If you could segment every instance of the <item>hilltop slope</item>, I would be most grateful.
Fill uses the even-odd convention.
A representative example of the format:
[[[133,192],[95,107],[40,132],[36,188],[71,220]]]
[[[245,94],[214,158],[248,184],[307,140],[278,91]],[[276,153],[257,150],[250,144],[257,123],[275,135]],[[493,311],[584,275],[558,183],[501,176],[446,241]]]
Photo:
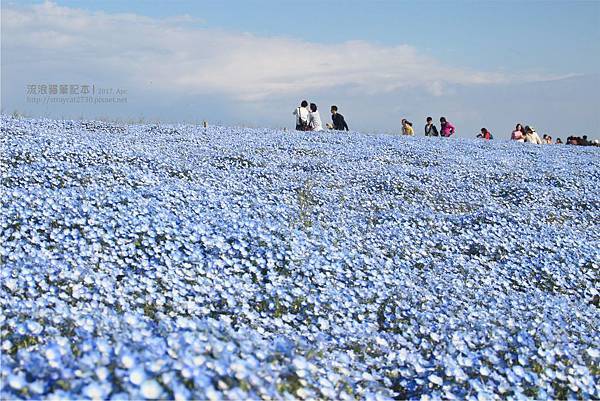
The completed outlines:
[[[118,125],[102,123],[2,118],[0,274],[1,329],[2,341],[0,398],[76,397],[107,398],[282,398],[287,393],[299,398],[421,397],[524,396],[539,398],[600,397],[599,308],[591,302],[598,293],[600,249],[600,154],[597,148],[534,145],[508,142],[395,137],[353,133],[308,133],[180,125]]]

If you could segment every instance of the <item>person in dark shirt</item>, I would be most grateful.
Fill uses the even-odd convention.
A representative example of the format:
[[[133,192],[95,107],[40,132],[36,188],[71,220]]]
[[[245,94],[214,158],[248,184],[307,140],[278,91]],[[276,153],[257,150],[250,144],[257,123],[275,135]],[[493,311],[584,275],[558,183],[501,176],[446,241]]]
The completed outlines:
[[[332,120],[333,124],[331,125],[328,124],[330,128],[337,130],[344,130],[348,131],[349,129],[347,124],[343,116],[337,112],[338,108],[334,104],[331,108]]]
[[[426,122],[425,129],[424,127],[425,135],[426,136],[439,136],[439,133],[436,126],[434,125],[432,121],[433,121],[432,117],[427,117]]]

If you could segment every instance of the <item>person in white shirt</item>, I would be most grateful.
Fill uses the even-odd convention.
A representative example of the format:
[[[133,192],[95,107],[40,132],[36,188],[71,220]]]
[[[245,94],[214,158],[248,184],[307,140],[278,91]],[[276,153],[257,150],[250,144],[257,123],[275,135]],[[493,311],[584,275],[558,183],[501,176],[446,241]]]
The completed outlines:
[[[293,113],[296,117],[296,130],[305,131],[309,130],[309,125],[308,127],[309,119],[309,112],[307,108],[308,103],[305,99],[301,103],[300,107],[296,108]]]
[[[310,104],[309,121],[309,127],[311,131],[321,131],[324,129],[323,128],[319,112],[318,113],[316,104],[312,103]]]
[[[533,127],[526,126],[525,129],[525,142],[528,142],[538,144],[543,144],[543,142]]]

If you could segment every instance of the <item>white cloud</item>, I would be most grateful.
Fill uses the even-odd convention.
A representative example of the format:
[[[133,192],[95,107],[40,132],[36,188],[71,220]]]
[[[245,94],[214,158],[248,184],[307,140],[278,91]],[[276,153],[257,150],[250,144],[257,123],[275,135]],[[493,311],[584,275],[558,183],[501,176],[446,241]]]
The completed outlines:
[[[153,87],[169,92],[193,94],[207,94],[216,93],[242,100],[256,100],[268,97],[307,93],[343,86],[352,88],[356,92],[373,95],[412,87],[422,87],[434,96],[443,95],[446,86],[455,84],[470,85],[520,82],[555,79],[551,76],[521,75],[476,71],[446,66],[439,61],[421,54],[413,47],[407,45],[384,46],[362,41],[351,41],[340,44],[324,44],[308,42],[293,38],[267,37],[195,27],[200,21],[189,16],[161,19],[157,19],[131,14],[109,14],[64,7],[49,2],[25,8],[9,6],[2,11],[3,49],[12,61],[35,64],[39,71],[50,68],[68,71],[85,71],[89,76],[95,73],[110,74],[132,85],[142,86],[152,81]]]

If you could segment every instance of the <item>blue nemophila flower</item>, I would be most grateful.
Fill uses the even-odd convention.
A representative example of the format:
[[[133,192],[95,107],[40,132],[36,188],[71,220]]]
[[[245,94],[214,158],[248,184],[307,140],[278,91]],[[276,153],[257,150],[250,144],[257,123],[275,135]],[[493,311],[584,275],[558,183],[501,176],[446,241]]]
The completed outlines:
[[[177,125],[119,125],[103,123],[3,118],[0,238],[0,272],[2,397],[136,399],[351,398],[598,398],[596,376],[598,357],[596,284],[598,264],[598,160],[595,148],[533,147],[501,141],[485,146],[469,140],[447,141],[366,134],[301,133]],[[514,165],[528,166],[514,175]]]
[[[25,376],[23,372],[20,372],[16,374],[12,374],[8,376],[7,382],[10,387],[15,390],[20,390],[26,386],[27,382]]]

